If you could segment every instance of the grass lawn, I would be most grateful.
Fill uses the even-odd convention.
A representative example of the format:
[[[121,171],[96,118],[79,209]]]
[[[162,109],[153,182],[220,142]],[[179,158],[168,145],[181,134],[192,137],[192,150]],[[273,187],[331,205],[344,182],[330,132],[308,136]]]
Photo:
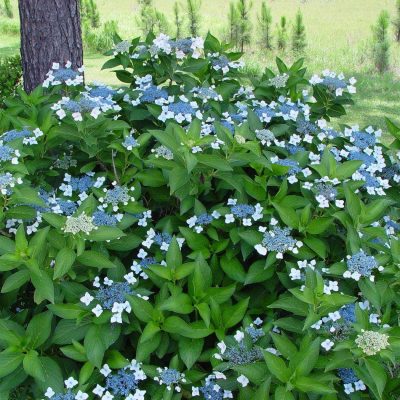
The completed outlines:
[[[355,99],[357,104],[349,110],[349,115],[342,120],[347,123],[358,123],[362,126],[372,124],[384,128],[384,115],[400,123],[400,45],[393,42],[391,52],[391,71],[383,75],[375,73],[372,65],[370,48],[371,26],[375,22],[380,11],[384,9],[388,10],[394,19],[395,0],[268,0],[267,4],[271,7],[274,22],[277,23],[283,14],[291,21],[299,8],[303,12],[307,34],[308,45],[306,55],[309,74],[317,73],[326,68],[345,73],[348,76],[355,76],[358,80],[358,93]],[[116,20],[122,37],[129,38],[139,34],[136,18],[138,8],[136,0],[119,0],[115,2],[107,0],[97,0],[102,20]],[[214,34],[223,37],[226,31],[226,23],[229,4],[229,0],[202,0],[203,34],[208,28]],[[113,74],[108,71],[101,71],[101,66],[107,58],[99,54],[85,54],[86,76],[89,82],[94,80],[110,84],[119,84]],[[274,65],[274,54],[260,50],[260,46],[254,43],[245,56],[246,62],[252,70],[261,70],[266,66]],[[14,54],[19,50],[19,37],[0,34],[0,57]],[[172,10],[173,0],[154,0],[154,4],[172,20]],[[261,0],[253,0],[252,18],[255,26]],[[289,53],[278,55],[285,60],[290,61],[294,58]],[[256,43],[257,32],[255,27],[253,31]],[[16,12],[17,1],[13,0]]]

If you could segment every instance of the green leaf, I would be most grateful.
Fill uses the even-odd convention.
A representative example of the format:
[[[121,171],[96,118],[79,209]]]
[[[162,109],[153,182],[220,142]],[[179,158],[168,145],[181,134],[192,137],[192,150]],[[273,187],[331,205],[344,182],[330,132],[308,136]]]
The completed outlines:
[[[99,226],[96,230],[93,230],[90,234],[86,236],[87,239],[93,241],[97,241],[101,242],[109,240],[113,240],[118,239],[124,236],[125,236],[124,232],[118,228],[114,227],[107,226],[107,227],[103,226]]]
[[[168,250],[166,256],[166,260],[167,264],[170,268],[174,269],[182,264],[182,257],[179,245],[175,237],[174,237],[171,242],[168,248]]]
[[[382,395],[386,385],[387,380],[387,376],[383,365],[382,365],[377,361],[376,361],[371,358],[365,358],[364,361],[370,375],[372,379],[376,386],[378,392],[381,397]]]
[[[84,251],[82,254],[77,257],[77,261],[82,264],[86,266],[94,267],[99,269],[106,268],[115,268],[115,264],[111,261],[110,261],[108,257],[101,253],[91,250],[87,250],[89,251]]]
[[[32,350],[30,352],[26,354],[23,360],[23,366],[26,373],[36,379],[43,381],[45,380],[44,372],[37,352]]]
[[[306,376],[312,371],[316,364],[318,360],[320,348],[320,338],[316,338],[310,345],[309,343],[305,349],[300,348],[299,355],[299,362],[297,363],[296,370],[299,376]]]
[[[278,400],[295,400],[294,396],[293,396],[289,390],[286,390],[286,388],[281,386],[280,386],[276,388],[275,393],[275,399]]]
[[[2,235],[1,237],[0,235],[0,255],[3,255],[9,253],[14,253],[15,251],[15,245],[14,241],[7,237]]]
[[[19,288],[23,285],[30,280],[30,274],[28,270],[21,270],[7,277],[5,281],[1,290],[1,293],[7,293],[15,290]]]
[[[199,358],[203,349],[204,341],[203,339],[199,339],[181,338],[178,343],[179,353],[180,357],[188,369],[191,369],[192,367]]]
[[[2,378],[10,374],[20,366],[20,365],[23,361],[24,356],[22,353],[18,352],[5,350],[6,351],[1,352],[0,355],[0,378]]]
[[[153,308],[152,304],[148,301],[136,296],[127,296],[128,300],[132,307],[132,310],[136,317],[141,321],[146,323],[150,322],[153,318],[154,309]]]
[[[188,338],[197,339],[203,338],[209,336],[213,331],[210,329],[206,328],[203,322],[194,323],[190,324],[186,323],[183,319],[175,316],[167,317],[162,326],[162,328],[165,332],[177,334]]]
[[[265,361],[270,372],[276,377],[283,383],[285,383],[289,381],[290,377],[290,371],[283,360],[277,356],[273,354],[268,351],[264,350],[263,353]]]
[[[299,390],[305,393],[326,394],[332,394],[337,392],[334,389],[329,387],[326,383],[318,382],[318,380],[312,377],[309,377],[301,376],[297,378],[296,377],[295,385]]]
[[[225,255],[221,258],[220,263],[221,267],[226,274],[228,276],[234,281],[243,283],[246,279],[246,273],[242,265],[237,258],[232,258],[230,259]]]
[[[169,311],[181,314],[190,314],[193,310],[192,300],[191,300],[190,296],[184,293],[178,294],[165,299],[159,307],[159,309],[165,311]]]
[[[26,330],[26,335],[29,339],[29,345],[35,349],[44,344],[49,337],[51,332],[52,314],[51,312],[43,312],[45,313],[38,314],[33,317],[29,323]]]
[[[72,267],[76,257],[76,255],[74,251],[68,248],[62,248],[58,253],[55,260],[55,263],[53,279],[56,279],[61,277],[68,273],[71,268]]]
[[[238,303],[232,306],[224,307],[222,315],[223,319],[223,324],[225,329],[230,328],[234,326],[240,322],[243,318],[247,310],[250,297],[240,300]]]

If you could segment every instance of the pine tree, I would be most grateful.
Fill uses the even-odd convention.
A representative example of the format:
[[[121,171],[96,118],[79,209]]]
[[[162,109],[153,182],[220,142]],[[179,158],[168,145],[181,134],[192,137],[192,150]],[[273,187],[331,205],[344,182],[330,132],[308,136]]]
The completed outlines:
[[[173,10],[174,14],[175,29],[175,34],[176,38],[181,38],[182,36],[183,19],[181,13],[181,8],[180,4],[176,1],[175,1]]]
[[[305,49],[307,45],[306,42],[306,35],[305,28],[303,20],[303,16],[300,10],[298,10],[298,11],[295,18],[295,22],[293,27],[292,40],[292,48],[293,52],[298,53],[302,53]]]
[[[281,24],[277,25],[277,46],[279,50],[285,50],[287,46],[288,37],[287,30],[287,20],[285,16],[281,16],[280,23]]]
[[[153,5],[152,0],[139,0],[139,14],[136,19],[137,23],[145,38],[150,32],[155,34],[162,33],[167,33],[169,29],[168,23],[167,19],[164,14],[156,9]]]
[[[390,44],[389,35],[390,17],[388,11],[382,11],[379,16],[375,26],[373,28],[373,50],[375,66],[380,73],[386,72],[389,68],[390,60]]]
[[[270,8],[269,8],[264,0],[261,5],[261,12],[259,16],[258,15],[259,28],[260,42],[263,47],[269,50],[273,49],[272,20],[272,16]]]
[[[240,51],[243,52],[246,45],[250,44],[251,40],[251,35],[250,12],[253,4],[251,0],[238,0],[237,6],[237,10],[239,19],[239,30],[238,35]]]
[[[400,0],[397,0],[396,5],[397,14],[396,17],[393,22],[395,33],[395,40],[398,42],[400,42]]]
[[[187,6],[188,26],[188,30],[191,36],[195,37],[199,35],[201,19],[200,9],[201,7],[201,0],[187,0]]]
[[[97,5],[95,2],[95,0],[88,0],[88,2],[87,6],[89,11],[89,15],[91,26],[94,28],[98,28],[100,25],[100,16]]]
[[[10,0],[4,0],[4,11],[6,16],[11,19],[14,16],[12,7],[11,2]]]
[[[235,3],[232,1],[230,4],[229,12],[228,13],[229,35],[229,40],[232,45],[237,48],[238,46],[239,23],[239,18],[237,9]]]

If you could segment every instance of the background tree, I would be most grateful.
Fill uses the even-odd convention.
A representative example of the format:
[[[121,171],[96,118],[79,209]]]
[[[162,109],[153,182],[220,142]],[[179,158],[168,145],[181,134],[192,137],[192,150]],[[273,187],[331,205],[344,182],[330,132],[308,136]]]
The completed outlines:
[[[396,3],[396,10],[397,14],[393,22],[395,33],[395,38],[397,42],[400,42],[400,0],[397,0]]]
[[[293,28],[292,37],[292,48],[293,52],[298,53],[300,53],[304,51],[306,47],[306,35],[305,26],[303,20],[303,16],[300,10],[299,9],[295,17],[295,20]]]
[[[241,52],[243,52],[245,45],[250,44],[251,40],[251,33],[250,12],[253,4],[251,0],[238,0],[237,7],[238,14],[239,20],[239,34],[238,32],[239,40],[239,44]]]
[[[201,15],[200,11],[201,7],[201,0],[187,0],[187,6],[188,26],[188,30],[191,36],[194,37],[198,36],[199,34],[201,22]]]
[[[174,4],[173,12],[174,12],[175,33],[176,38],[180,38],[184,35],[182,35],[183,22],[183,18],[181,14],[181,5],[176,1]]]
[[[389,37],[390,17],[388,11],[382,11],[379,16],[375,26],[373,28],[373,50],[375,66],[381,74],[389,69],[390,59],[390,42]]]
[[[12,5],[10,0],[4,0],[4,13],[8,18],[12,19],[14,15]]]
[[[228,16],[229,41],[233,46],[238,47],[239,24],[239,20],[238,11],[236,5],[233,1],[232,2],[231,0],[229,9]]]
[[[169,29],[168,21],[165,15],[154,7],[152,0],[139,0],[139,13],[136,19],[137,24],[142,32],[143,36],[147,36],[151,32],[155,34],[161,33],[167,33]]]
[[[83,63],[83,55],[80,17],[78,0],[19,0],[19,8],[21,31],[21,51],[23,71],[24,87],[27,92],[31,92],[35,87],[42,83],[53,62],[64,64],[70,60],[73,68],[81,67]]]
[[[258,18],[259,27],[260,43],[263,47],[269,50],[273,48],[272,22],[272,16],[271,9],[267,5],[264,0],[261,5],[261,12]]]
[[[285,50],[287,46],[288,39],[287,26],[287,20],[285,16],[281,16],[280,22],[277,26],[277,46],[279,50]]]

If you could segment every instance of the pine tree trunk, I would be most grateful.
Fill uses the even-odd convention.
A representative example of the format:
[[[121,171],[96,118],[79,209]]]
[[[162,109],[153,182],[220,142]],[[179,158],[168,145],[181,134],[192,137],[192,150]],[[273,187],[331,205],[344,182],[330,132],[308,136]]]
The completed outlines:
[[[24,85],[25,91],[30,92],[36,87],[43,82],[53,62],[57,62],[63,65],[68,61],[72,61],[72,68],[80,68],[83,64],[83,52],[79,8],[79,0],[19,0],[19,7],[21,26],[21,50]]]

